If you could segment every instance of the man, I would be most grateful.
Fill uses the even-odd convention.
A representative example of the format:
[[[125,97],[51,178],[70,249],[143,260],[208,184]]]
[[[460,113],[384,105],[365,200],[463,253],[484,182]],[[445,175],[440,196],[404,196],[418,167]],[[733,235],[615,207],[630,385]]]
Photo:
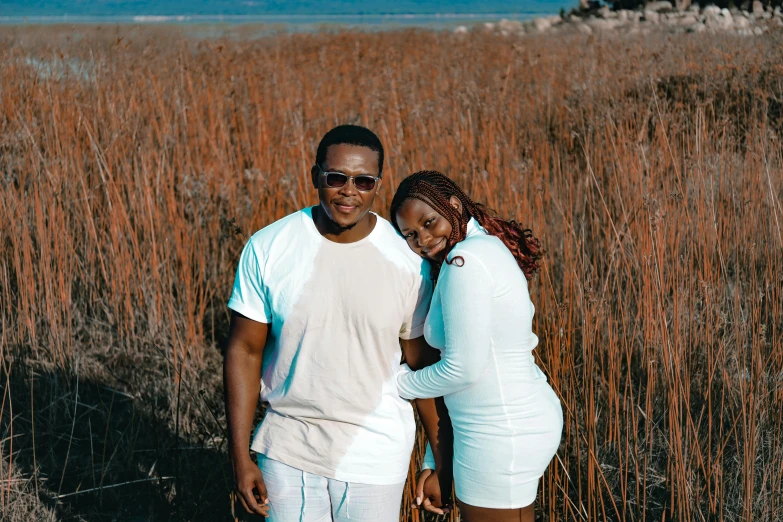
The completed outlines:
[[[401,344],[408,364],[420,367],[432,362],[434,352],[421,339],[432,290],[428,266],[411,251],[389,223],[369,210],[382,185],[383,147],[375,134],[361,126],[343,125],[330,130],[320,142],[311,172],[313,186],[318,190],[320,205],[291,214],[257,232],[243,249],[228,307],[233,311],[224,372],[230,455],[234,470],[238,498],[247,511],[269,517],[272,522],[326,521],[397,522],[416,427],[410,404],[399,397],[394,378],[401,356]],[[259,395],[267,405],[265,418],[254,434],[251,448],[259,454],[258,465],[251,460],[248,449],[253,417]],[[418,407],[428,433],[438,429],[438,414],[433,401],[421,401]]]

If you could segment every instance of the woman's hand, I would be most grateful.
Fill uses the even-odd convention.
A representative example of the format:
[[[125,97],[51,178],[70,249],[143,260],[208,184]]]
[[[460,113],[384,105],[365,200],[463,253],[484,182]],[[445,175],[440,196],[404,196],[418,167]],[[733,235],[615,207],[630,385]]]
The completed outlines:
[[[429,512],[441,515],[446,514],[450,511],[450,505],[445,505],[442,501],[441,491],[438,474],[429,469],[424,469],[418,476],[416,490],[416,502],[412,507],[415,509],[422,508]]]

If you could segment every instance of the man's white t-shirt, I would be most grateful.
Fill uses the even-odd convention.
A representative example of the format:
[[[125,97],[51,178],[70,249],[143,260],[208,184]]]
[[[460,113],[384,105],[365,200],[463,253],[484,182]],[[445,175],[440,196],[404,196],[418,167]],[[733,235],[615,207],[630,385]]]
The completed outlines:
[[[251,449],[300,470],[343,481],[379,485],[396,484],[405,480],[415,436],[415,426],[411,405],[398,395],[395,377],[401,358],[400,340],[421,337],[432,293],[429,264],[413,253],[389,222],[378,216],[374,229],[365,239],[349,244],[334,243],[320,235],[313,220],[311,207],[283,218],[254,234],[243,250],[228,307],[249,319],[270,324],[263,360],[261,399],[267,406],[266,415],[254,434]]]

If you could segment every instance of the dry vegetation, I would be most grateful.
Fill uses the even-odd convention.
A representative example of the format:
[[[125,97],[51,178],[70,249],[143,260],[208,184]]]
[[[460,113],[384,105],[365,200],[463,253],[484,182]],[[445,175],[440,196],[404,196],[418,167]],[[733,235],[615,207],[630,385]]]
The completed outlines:
[[[761,40],[726,37],[599,39],[545,37],[516,40],[477,34],[466,37],[420,32],[200,40],[166,31],[130,29],[5,29],[0,34],[0,432],[0,503],[4,520],[80,520],[231,520],[220,367],[227,326],[226,302],[240,248],[251,232],[315,200],[306,176],[320,135],[337,122],[356,122],[376,130],[389,151],[385,191],[376,208],[383,214],[401,177],[424,167],[445,171],[502,214],[516,217],[540,234],[548,251],[544,268],[532,288],[541,363],[562,400],[566,421],[562,445],[541,485],[539,507],[544,521],[783,520],[783,147],[783,47],[774,35]],[[404,520],[419,519],[406,508]]]

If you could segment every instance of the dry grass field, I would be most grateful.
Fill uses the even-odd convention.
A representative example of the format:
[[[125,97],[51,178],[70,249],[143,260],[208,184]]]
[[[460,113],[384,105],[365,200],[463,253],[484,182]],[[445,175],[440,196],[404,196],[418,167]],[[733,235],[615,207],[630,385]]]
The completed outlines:
[[[262,38],[197,39],[168,28],[0,28],[0,519],[11,520],[233,521],[222,401],[221,348],[227,333],[227,301],[240,248],[253,231],[317,199],[307,179],[318,139],[334,124],[359,123],[376,130],[388,151],[385,190],[375,209],[385,216],[394,188],[405,175],[424,168],[440,169],[462,183],[476,199],[532,228],[548,250],[542,270],[531,285],[540,363],[562,400],[565,417],[563,442],[540,487],[539,516],[544,521],[781,521],[783,514],[783,47],[778,34],[756,39],[724,36],[552,37],[509,39],[490,35],[417,32],[314,34]],[[404,507],[404,521],[424,519]]]

